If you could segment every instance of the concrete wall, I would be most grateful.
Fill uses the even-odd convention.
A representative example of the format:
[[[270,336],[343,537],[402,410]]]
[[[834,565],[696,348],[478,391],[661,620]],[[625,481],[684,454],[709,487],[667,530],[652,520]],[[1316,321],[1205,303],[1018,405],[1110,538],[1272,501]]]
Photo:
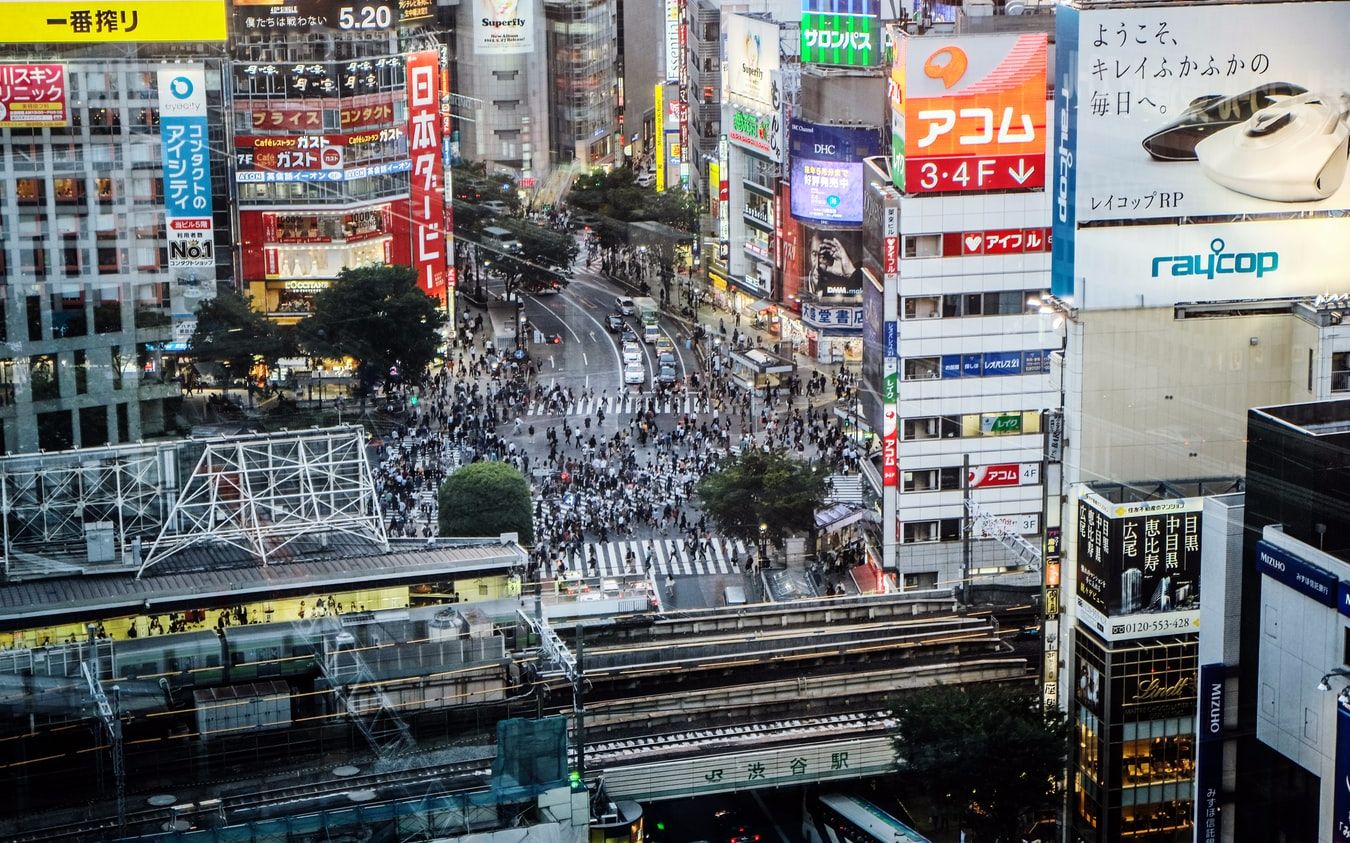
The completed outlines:
[[[1172,307],[1131,310],[1096,311],[1080,314],[1070,327],[1067,387],[1070,423],[1068,479],[1082,482],[1174,479],[1236,475],[1245,473],[1246,412],[1250,407],[1280,404],[1295,400],[1291,374],[1295,368],[1295,337],[1298,320],[1289,314],[1177,319]]]

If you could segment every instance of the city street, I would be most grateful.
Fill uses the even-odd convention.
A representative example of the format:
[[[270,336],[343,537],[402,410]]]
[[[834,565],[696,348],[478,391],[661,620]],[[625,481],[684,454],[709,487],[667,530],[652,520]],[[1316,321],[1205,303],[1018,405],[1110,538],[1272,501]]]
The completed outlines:
[[[442,477],[467,461],[484,458],[511,461],[529,478],[533,491],[536,538],[530,575],[545,578],[568,575],[599,576],[645,573],[659,586],[664,605],[689,608],[722,605],[730,597],[756,599],[763,592],[758,575],[749,569],[757,549],[720,535],[692,502],[698,480],[731,453],[747,447],[781,447],[803,459],[826,460],[835,472],[848,471],[858,456],[832,411],[841,381],[809,365],[800,365],[798,379],[769,396],[751,397],[720,372],[712,371],[690,334],[695,324],[664,311],[657,322],[675,357],[676,382],[663,388],[654,385],[659,367],[654,344],[639,343],[643,384],[624,384],[623,338],[605,326],[617,297],[630,295],[589,266],[583,249],[569,285],[555,294],[522,296],[527,361],[499,361],[486,330],[472,330],[484,312],[461,298],[459,339],[446,368],[422,389],[417,408],[410,407],[403,429],[382,442],[379,471],[393,534],[429,536],[436,527],[436,490]],[[729,315],[704,308],[699,315],[709,344]],[[491,277],[485,287],[488,298],[505,298],[504,284]],[[629,315],[624,324],[640,330],[640,318]],[[537,342],[557,334],[562,342]]]

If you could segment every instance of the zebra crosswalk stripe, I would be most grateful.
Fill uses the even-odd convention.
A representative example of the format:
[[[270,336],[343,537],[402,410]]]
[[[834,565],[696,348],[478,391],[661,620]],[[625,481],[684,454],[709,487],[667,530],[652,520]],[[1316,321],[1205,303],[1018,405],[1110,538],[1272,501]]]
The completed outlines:
[[[655,577],[662,578],[668,575],[685,576],[741,573],[739,559],[749,558],[745,542],[718,537],[707,547],[702,555],[697,554],[694,543],[682,539],[617,539],[606,542],[589,544],[581,557],[588,561],[593,558],[596,562],[601,576],[620,576],[631,572],[626,570],[626,562],[630,549],[633,554],[632,574],[641,574],[645,572],[644,563],[649,553],[652,558]],[[738,554],[738,562],[733,562],[731,550]]]

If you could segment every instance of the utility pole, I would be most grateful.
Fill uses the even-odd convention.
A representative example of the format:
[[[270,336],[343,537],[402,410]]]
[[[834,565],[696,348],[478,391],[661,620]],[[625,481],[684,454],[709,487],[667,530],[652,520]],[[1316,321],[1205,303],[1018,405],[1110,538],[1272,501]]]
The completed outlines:
[[[963,494],[962,546],[962,568],[961,599],[962,603],[967,603],[969,599],[970,578],[972,555],[972,543],[973,519],[971,513],[971,474],[970,457],[968,453],[963,456],[962,490]]]
[[[576,668],[572,677],[573,702],[576,725],[576,771],[581,780],[584,781],[585,771],[584,680],[583,652],[584,648],[583,627],[579,622],[575,628],[576,641],[575,645],[576,653]]]

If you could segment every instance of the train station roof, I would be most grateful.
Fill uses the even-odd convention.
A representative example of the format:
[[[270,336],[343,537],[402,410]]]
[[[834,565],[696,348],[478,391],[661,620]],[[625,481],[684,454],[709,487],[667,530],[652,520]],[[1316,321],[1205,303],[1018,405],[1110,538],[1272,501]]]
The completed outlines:
[[[332,592],[504,572],[525,562],[525,553],[515,541],[491,539],[390,540],[388,551],[365,539],[337,534],[304,538],[287,546],[286,551],[263,566],[247,553],[228,545],[198,545],[136,576],[136,567],[121,565],[93,566],[67,576],[0,583],[0,629],[19,629],[40,625],[136,614],[230,605],[275,595]]]

